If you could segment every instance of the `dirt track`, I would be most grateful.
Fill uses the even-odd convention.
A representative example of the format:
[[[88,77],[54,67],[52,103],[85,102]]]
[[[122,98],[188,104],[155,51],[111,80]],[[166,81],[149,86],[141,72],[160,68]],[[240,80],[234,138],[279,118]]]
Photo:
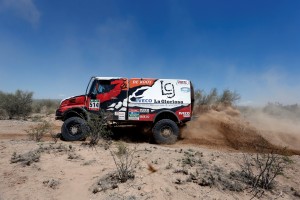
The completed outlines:
[[[173,145],[177,147],[189,145],[199,146],[203,146],[207,148],[228,151],[228,150],[246,152],[264,152],[262,151],[282,153],[289,155],[300,155],[300,136],[298,136],[297,131],[292,132],[287,129],[284,133],[276,131],[274,127],[283,125],[278,122],[273,125],[271,130],[268,125],[262,128],[262,124],[258,129],[252,125],[256,122],[250,123],[248,119],[242,117],[239,111],[230,107],[219,107],[221,108],[214,109],[198,114],[198,117],[188,123],[181,131],[181,137],[177,143]],[[0,120],[0,139],[27,139],[26,130],[38,122],[11,120]],[[124,139],[130,142],[150,142],[149,138],[143,136],[134,129],[122,130],[119,138]],[[62,122],[60,121],[54,120],[54,115],[49,115],[45,119],[54,124],[54,133],[59,135]],[[51,136],[46,134],[44,140],[49,141],[51,140]]]
[[[216,180],[225,180],[229,173],[239,169],[239,165],[243,160],[244,152],[257,152],[259,145],[276,150],[280,146],[278,141],[274,143],[269,142],[245,120],[241,118],[240,114],[235,110],[217,110],[213,110],[200,115],[197,119],[189,123],[182,132],[183,138],[173,145],[163,145],[149,144],[147,138],[136,136],[134,130],[127,130],[130,135],[125,134],[121,136],[130,149],[137,148],[135,159],[139,163],[135,169],[135,179],[122,184],[118,184],[117,188],[93,193],[94,187],[105,187],[97,182],[100,178],[105,183],[107,175],[115,172],[116,168],[110,152],[102,146],[98,146],[94,149],[82,146],[80,142],[69,142],[59,141],[55,145],[50,136],[45,137],[43,142],[39,143],[28,141],[25,130],[38,122],[9,120],[0,120],[0,199],[87,199],[177,199],[250,199],[254,195],[247,189],[241,192],[232,191],[227,188],[233,180],[217,183],[211,187],[203,185],[203,180],[209,181],[211,176]],[[291,166],[285,171],[284,176],[278,177],[276,190],[270,192],[266,190],[263,196],[267,199],[296,199],[295,192],[299,191],[300,180],[295,175],[300,173],[300,157],[296,155],[289,157],[292,161]],[[29,166],[25,166],[18,163],[10,163],[13,154],[23,154],[42,147],[49,150],[41,154],[40,159]],[[54,134],[60,132],[61,122],[54,120],[54,116],[48,116],[47,120],[55,124]],[[196,181],[188,181],[190,174],[200,174]],[[184,161],[194,162],[195,166],[191,165],[183,165]],[[296,151],[290,149],[289,154],[300,154]],[[115,140],[110,148],[114,149],[117,144]],[[154,168],[155,172],[149,170],[149,165]],[[192,158],[186,156],[192,154]]]

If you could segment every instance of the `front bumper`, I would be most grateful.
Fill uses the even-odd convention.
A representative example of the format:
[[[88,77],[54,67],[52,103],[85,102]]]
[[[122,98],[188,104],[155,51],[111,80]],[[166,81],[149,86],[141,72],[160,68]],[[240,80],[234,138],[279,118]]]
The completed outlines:
[[[58,120],[62,120],[62,112],[58,109],[56,110],[55,119]]]

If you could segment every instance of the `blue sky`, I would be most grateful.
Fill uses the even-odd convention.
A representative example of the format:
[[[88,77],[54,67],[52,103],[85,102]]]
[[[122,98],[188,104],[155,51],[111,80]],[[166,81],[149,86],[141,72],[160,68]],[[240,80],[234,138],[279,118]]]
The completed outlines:
[[[300,1],[296,0],[198,0],[127,0],[16,0],[0,0],[0,91],[13,92],[18,89],[34,92],[34,98],[61,98],[84,93],[89,78],[94,75],[103,76],[176,78],[191,79],[197,89],[202,89],[208,92],[213,88],[217,88],[220,92],[225,89],[233,90],[241,94],[240,104],[263,104],[269,102],[300,103]]]

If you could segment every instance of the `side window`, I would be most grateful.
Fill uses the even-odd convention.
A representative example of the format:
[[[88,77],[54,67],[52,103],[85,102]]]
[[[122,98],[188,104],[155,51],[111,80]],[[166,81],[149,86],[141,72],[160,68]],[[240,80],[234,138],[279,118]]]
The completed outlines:
[[[113,90],[113,85],[111,85],[111,81],[109,80],[100,80],[98,83],[98,88],[95,89],[97,89],[97,93],[100,94],[106,93],[110,91],[112,88]]]

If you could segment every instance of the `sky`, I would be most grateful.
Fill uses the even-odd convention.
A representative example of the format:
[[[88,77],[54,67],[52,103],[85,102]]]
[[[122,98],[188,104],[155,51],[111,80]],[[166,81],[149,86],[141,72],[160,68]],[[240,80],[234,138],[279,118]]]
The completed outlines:
[[[195,88],[208,92],[213,88],[217,88],[220,93],[225,89],[235,91],[241,95],[240,105],[260,105],[270,102],[289,104],[300,103],[300,1],[294,0],[158,0],[0,0],[0,91],[12,93],[18,89],[34,92],[34,98],[61,99],[75,95],[84,94],[90,76],[139,77],[187,79],[192,81]]]

